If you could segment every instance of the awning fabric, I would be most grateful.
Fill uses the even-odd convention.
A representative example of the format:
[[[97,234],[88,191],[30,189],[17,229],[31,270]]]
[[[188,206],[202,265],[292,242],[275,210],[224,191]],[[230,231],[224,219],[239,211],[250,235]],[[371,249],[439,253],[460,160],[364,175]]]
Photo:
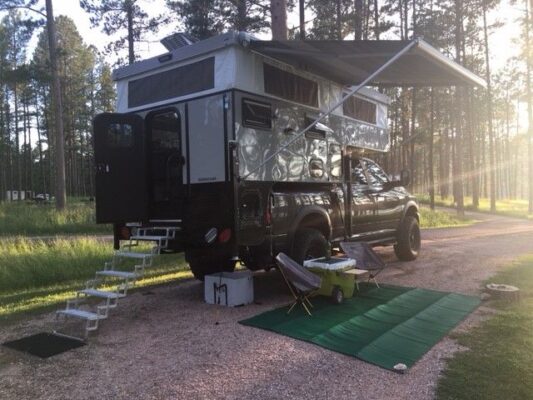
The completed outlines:
[[[318,75],[344,85],[357,85],[412,42],[405,40],[366,40],[360,41],[342,40],[268,41],[252,39],[249,45],[252,50],[264,55]],[[369,84],[383,86],[477,86],[486,87],[486,81],[450,59],[421,39],[412,39],[416,42],[407,53],[402,56],[372,80]]]

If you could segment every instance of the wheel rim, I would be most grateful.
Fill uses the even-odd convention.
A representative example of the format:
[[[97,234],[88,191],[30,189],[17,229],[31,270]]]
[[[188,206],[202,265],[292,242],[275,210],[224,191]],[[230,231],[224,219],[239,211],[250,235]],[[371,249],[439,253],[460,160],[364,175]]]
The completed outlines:
[[[411,250],[415,252],[419,251],[420,245],[420,232],[418,228],[419,227],[414,227],[411,231],[409,235],[409,245]]]

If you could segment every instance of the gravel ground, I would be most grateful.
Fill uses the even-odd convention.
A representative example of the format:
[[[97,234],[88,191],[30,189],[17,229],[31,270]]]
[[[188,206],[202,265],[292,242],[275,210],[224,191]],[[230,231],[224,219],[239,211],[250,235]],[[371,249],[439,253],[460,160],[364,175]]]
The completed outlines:
[[[237,321],[289,302],[289,296],[276,272],[255,274],[256,305],[231,309],[203,304],[203,287],[198,281],[189,281],[136,293],[122,300],[87,346],[42,360],[0,347],[0,399],[278,399],[282,398],[309,399],[430,399],[434,397],[435,386],[446,359],[462,349],[450,338],[443,339],[403,376],[356,359],[326,350],[314,345],[258,329],[242,326]],[[533,222],[476,214],[475,218],[483,221],[471,227],[426,230],[423,234],[423,252],[417,261],[408,263],[398,262],[390,248],[379,249],[380,254],[391,264],[380,278],[381,282],[474,294],[479,294],[481,281],[492,275],[504,264],[521,254],[533,251]],[[0,328],[0,342],[53,328],[53,312],[11,324]],[[458,327],[455,331],[468,329],[493,312],[489,308],[481,307]]]

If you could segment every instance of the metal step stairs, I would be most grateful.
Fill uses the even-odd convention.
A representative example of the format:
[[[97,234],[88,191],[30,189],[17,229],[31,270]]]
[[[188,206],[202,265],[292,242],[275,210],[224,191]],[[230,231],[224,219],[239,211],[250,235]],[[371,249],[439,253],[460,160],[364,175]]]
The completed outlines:
[[[74,318],[84,323],[83,336],[79,337],[70,335],[55,329],[54,333],[65,336],[69,336],[84,341],[88,339],[89,333],[98,329],[99,321],[109,318],[109,310],[117,307],[119,299],[127,296],[128,290],[135,286],[135,281],[143,276],[146,268],[152,267],[154,258],[162,252],[160,251],[168,248],[169,241],[175,239],[176,235],[181,229],[177,224],[180,220],[159,220],[150,222],[165,223],[172,223],[172,226],[158,225],[136,227],[128,242],[120,246],[128,250],[116,250],[111,261],[105,262],[103,270],[96,272],[96,277],[86,282],[85,288],[78,291],[75,298],[67,299],[66,308],[56,311],[56,320]],[[148,252],[132,251],[133,247],[138,246],[139,242],[150,242],[155,243]],[[127,259],[136,261],[132,271],[125,271],[118,269],[122,261]],[[111,287],[107,278],[111,279],[117,284]]]

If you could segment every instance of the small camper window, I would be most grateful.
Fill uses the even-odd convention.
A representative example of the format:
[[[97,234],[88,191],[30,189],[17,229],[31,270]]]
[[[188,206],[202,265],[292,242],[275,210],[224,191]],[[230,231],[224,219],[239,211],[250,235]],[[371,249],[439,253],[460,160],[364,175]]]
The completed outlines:
[[[128,84],[128,107],[132,108],[156,102],[214,88],[214,56],[206,59],[145,77],[130,81]]]
[[[107,135],[107,145],[110,147],[119,147],[124,148],[133,146],[134,142],[133,129],[131,125],[127,124],[123,124],[113,123],[108,126]]]
[[[353,96],[346,100],[343,104],[343,111],[344,115],[358,120],[373,124],[376,124],[377,120],[376,113],[376,104],[370,102]]]
[[[317,82],[302,77],[275,67],[265,63],[263,64],[264,74],[264,89],[266,93],[295,102],[314,107],[318,107],[318,86]]]
[[[244,126],[254,128],[269,130],[272,126],[272,109],[270,104],[258,102],[248,99],[242,99],[242,122]]]

